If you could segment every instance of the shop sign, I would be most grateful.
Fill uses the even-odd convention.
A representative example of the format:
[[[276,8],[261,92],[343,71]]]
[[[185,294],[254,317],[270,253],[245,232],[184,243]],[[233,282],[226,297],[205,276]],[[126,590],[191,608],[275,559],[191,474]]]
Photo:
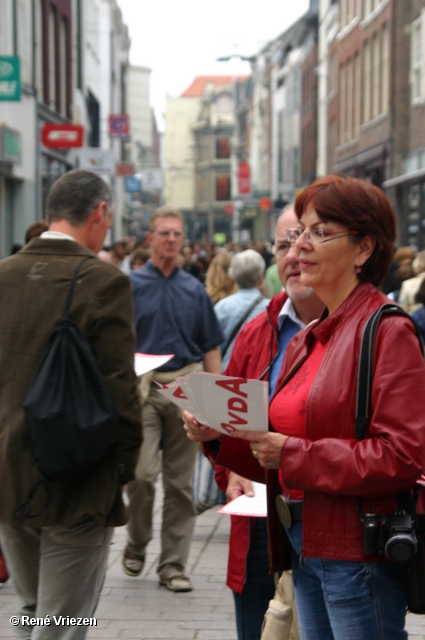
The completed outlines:
[[[151,191],[160,190],[162,187],[162,173],[160,168],[156,169],[141,170],[140,174],[144,191]]]
[[[139,178],[131,177],[127,177],[125,180],[125,191],[128,192],[140,192],[142,188],[141,185],[141,181]]]
[[[116,175],[119,176],[133,176],[134,174],[134,165],[131,163],[126,162],[116,163]]]
[[[129,138],[129,118],[127,114],[111,114],[109,117],[109,135],[112,137],[125,138]]]
[[[19,56],[0,56],[0,101],[21,101],[20,60]]]
[[[21,136],[20,132],[3,125],[4,126],[0,126],[0,161],[20,164],[22,159],[21,144]]]
[[[47,123],[42,127],[41,134],[41,139],[44,146],[54,148],[68,148],[83,147],[84,129],[82,125],[68,124],[59,124]]]
[[[88,170],[101,175],[114,175],[115,169],[115,162],[112,150],[107,150],[94,147],[87,147],[80,150],[79,155],[79,168],[81,169]]]
[[[224,210],[225,215],[230,216],[233,214],[234,210],[234,205],[231,203],[229,203],[225,205]]]

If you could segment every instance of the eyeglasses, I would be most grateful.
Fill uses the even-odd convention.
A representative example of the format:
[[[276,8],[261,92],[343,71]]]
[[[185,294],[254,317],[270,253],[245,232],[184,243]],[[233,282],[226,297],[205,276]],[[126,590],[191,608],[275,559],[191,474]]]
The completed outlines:
[[[179,231],[170,231],[163,230],[159,231],[155,231],[160,237],[164,239],[169,237],[172,234],[174,234],[175,238],[179,239],[180,238],[183,236],[183,232]]]
[[[351,230],[345,234],[335,231],[334,232],[319,228],[307,231],[306,229],[298,228],[287,229],[287,239],[291,244],[296,242],[300,238],[302,234],[305,234],[305,240],[314,244],[327,242],[336,239],[352,235],[358,235],[359,231]]]
[[[273,252],[274,254],[277,258],[284,257],[288,252],[291,246],[291,242],[286,240],[281,240],[277,239],[275,244],[273,248]]]

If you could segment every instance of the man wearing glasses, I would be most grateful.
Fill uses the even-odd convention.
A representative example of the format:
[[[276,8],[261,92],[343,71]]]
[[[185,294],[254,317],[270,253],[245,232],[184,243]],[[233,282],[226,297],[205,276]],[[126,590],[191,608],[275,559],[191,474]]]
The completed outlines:
[[[278,220],[274,249],[279,277],[286,290],[274,296],[267,309],[243,327],[236,340],[225,375],[269,380],[269,398],[273,395],[287,345],[292,337],[310,322],[319,317],[324,305],[311,288],[301,284],[299,262],[294,250],[294,242],[298,233],[298,221],[292,205],[288,205]],[[274,579],[269,574],[266,522],[263,518],[253,519],[240,516],[231,516],[231,527],[227,584],[233,591],[239,640],[259,640],[265,610],[275,591]],[[221,489],[226,491],[227,498],[231,500],[243,494],[253,495],[251,481],[217,466],[216,478]],[[288,605],[293,598],[291,589],[285,581],[288,590],[286,594]],[[298,638],[297,630],[293,627],[290,638]]]
[[[225,340],[210,301],[202,284],[177,266],[177,257],[184,242],[183,217],[180,211],[165,206],[153,212],[146,236],[152,250],[151,258],[142,270],[133,271],[130,276],[133,287],[138,352],[152,354],[175,354],[164,367],[142,377],[140,388],[142,399],[142,422],[144,439],[136,471],[136,480],[128,484],[129,508],[128,537],[123,559],[123,569],[130,577],[138,576],[144,568],[146,547],[152,536],[152,518],[156,480],[162,467],[164,498],[161,540],[161,552],[157,570],[161,584],[173,591],[191,591],[191,580],[184,574],[195,523],[195,513],[191,497],[191,483],[198,446],[188,440],[182,427],[181,411],[157,392],[158,384],[169,384],[177,377],[198,370],[219,374],[221,370],[220,344]]]

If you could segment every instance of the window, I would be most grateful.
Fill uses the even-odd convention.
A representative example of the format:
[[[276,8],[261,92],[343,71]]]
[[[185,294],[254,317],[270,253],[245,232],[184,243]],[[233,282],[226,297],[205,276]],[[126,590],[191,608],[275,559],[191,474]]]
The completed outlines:
[[[51,7],[49,13],[48,27],[49,47],[49,92],[50,102],[48,106],[52,109],[56,109],[56,58],[57,60],[56,51],[56,40],[55,36],[56,26],[56,13],[53,7]]]
[[[390,68],[390,60],[389,37],[388,24],[384,24],[382,28],[382,55],[381,78],[381,113],[388,113],[389,107],[389,90]]]
[[[347,22],[347,4],[348,0],[341,0],[340,3],[340,29],[342,29],[346,26]]]
[[[380,86],[379,88],[380,80],[380,59],[379,42],[378,35],[376,32],[373,37],[372,54],[373,78],[372,101],[372,118],[376,118],[379,114],[380,110],[379,111],[380,104],[379,100]]]
[[[346,126],[346,70],[344,66],[340,66],[339,77],[339,143],[340,145],[344,144],[345,140]]]
[[[283,182],[283,156],[284,152],[283,145],[284,116],[284,111],[279,111],[277,115],[277,125],[278,125],[277,129],[278,149],[278,182]]]
[[[17,7],[17,53],[20,57],[21,63],[21,81],[30,84],[32,83],[32,59],[33,55],[32,51],[31,16],[31,2],[28,0],[18,0]]]
[[[66,54],[67,50],[67,25],[66,21],[63,17],[61,20],[59,38],[60,36],[60,107],[62,115],[66,117],[67,113],[67,77],[66,68],[67,58]]]
[[[230,142],[230,138],[227,136],[218,136],[216,140],[216,159],[226,159],[230,158],[231,149]]]
[[[230,95],[223,94],[217,97],[214,102],[214,108],[216,114],[220,114],[231,113],[233,109],[233,101]]]
[[[358,138],[359,134],[360,127],[361,113],[361,78],[360,57],[357,51],[354,58],[354,67],[353,71],[354,79],[353,78],[354,86],[354,101],[353,124],[353,134],[354,138]]]
[[[372,7],[372,0],[363,0],[363,18],[367,18],[370,13],[371,13]]]
[[[44,88],[43,65],[43,0],[38,0],[36,7],[36,84],[38,91],[38,97],[41,102],[44,102]]]
[[[346,92],[347,96],[346,101],[347,101],[346,110],[346,140],[349,141],[353,138],[353,118],[354,104],[353,81],[353,65],[351,60],[348,60],[346,67]]]
[[[422,96],[422,19],[420,16],[412,25],[412,43],[411,45],[412,49],[411,53],[412,63],[412,101],[415,102],[421,100]]]
[[[363,123],[367,123],[370,119],[370,108],[371,74],[370,47],[368,41],[365,41],[363,47]]]
[[[230,175],[226,174],[218,174],[216,177],[216,201],[227,201],[231,199],[230,180]]]
[[[337,56],[335,50],[331,56],[329,60],[328,83],[328,95],[334,92],[337,88]]]

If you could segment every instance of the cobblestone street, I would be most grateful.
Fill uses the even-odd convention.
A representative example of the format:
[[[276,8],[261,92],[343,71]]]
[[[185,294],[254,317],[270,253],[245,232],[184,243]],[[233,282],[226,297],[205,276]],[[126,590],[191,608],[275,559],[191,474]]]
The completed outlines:
[[[231,592],[225,584],[227,557],[227,544],[230,519],[216,513],[214,509],[198,516],[188,569],[195,589],[188,593],[174,594],[159,585],[156,573],[156,563],[159,552],[159,531],[161,500],[160,494],[156,502],[155,515],[155,535],[148,549],[146,566],[141,577],[131,578],[125,575],[121,567],[121,556],[125,541],[125,528],[117,528],[112,544],[106,581],[96,614],[97,627],[90,629],[88,639],[117,640],[123,638],[138,640],[236,640],[233,600]],[[10,616],[16,613],[13,585],[11,580],[0,589],[0,638],[12,638],[14,632],[9,620]],[[409,614],[407,620],[409,640],[425,640],[425,616],[416,616]]]

